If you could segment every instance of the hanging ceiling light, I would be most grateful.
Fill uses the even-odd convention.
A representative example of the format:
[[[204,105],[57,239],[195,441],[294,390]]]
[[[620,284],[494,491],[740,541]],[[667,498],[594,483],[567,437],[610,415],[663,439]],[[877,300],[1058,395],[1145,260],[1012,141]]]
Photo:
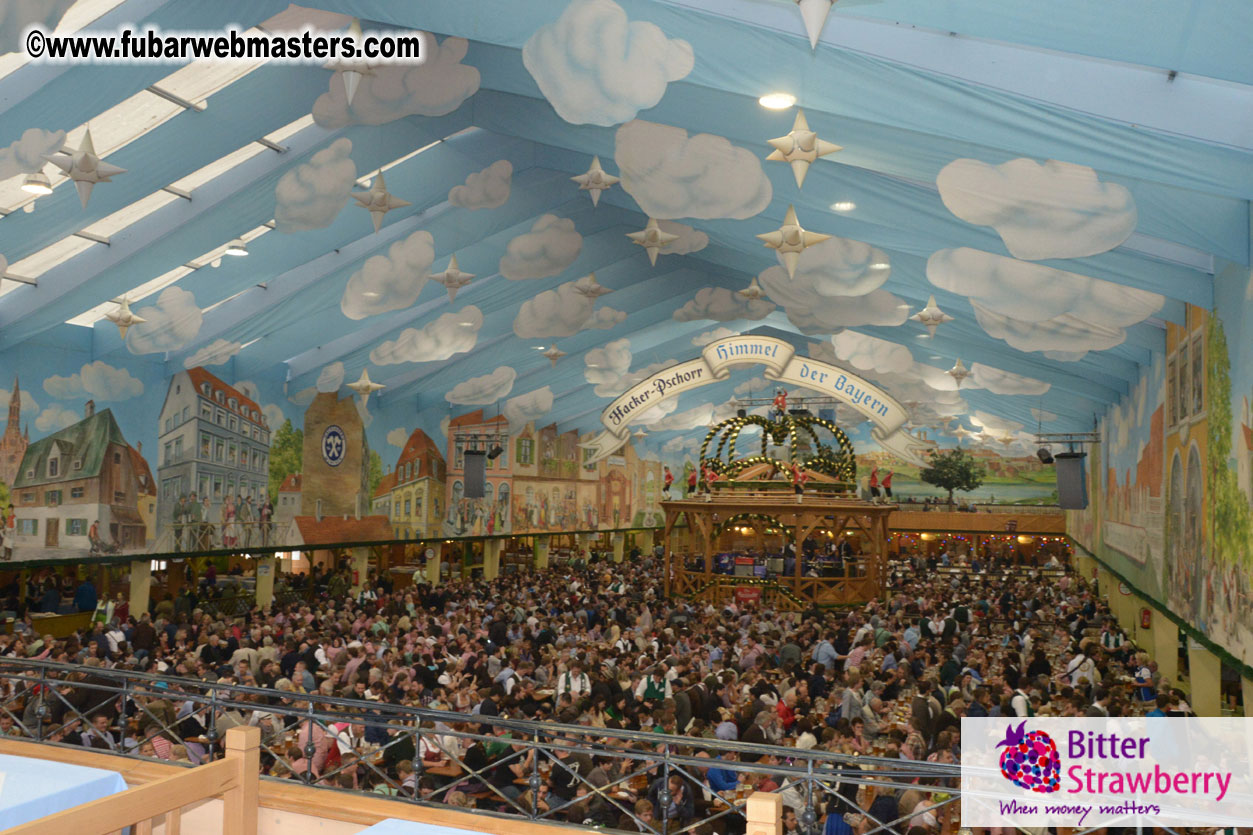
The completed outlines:
[[[245,241],[241,238],[236,238],[228,243],[224,251],[224,255],[235,256],[247,256],[248,252]]]
[[[783,92],[774,92],[759,97],[759,104],[767,109],[778,110],[782,110],[792,107],[796,102],[796,96]]]
[[[39,170],[27,175],[21,187],[23,191],[34,195],[41,196],[47,195],[52,193],[50,181],[46,174]]]

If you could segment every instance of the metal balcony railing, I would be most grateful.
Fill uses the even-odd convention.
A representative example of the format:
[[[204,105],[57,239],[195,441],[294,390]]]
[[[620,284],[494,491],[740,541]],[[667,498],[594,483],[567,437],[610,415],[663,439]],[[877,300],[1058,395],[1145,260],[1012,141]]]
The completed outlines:
[[[894,820],[881,820],[871,812],[876,795],[917,791],[919,799],[929,798],[945,832],[956,831],[959,766],[662,734],[515,720],[261,688],[223,685],[194,679],[29,660],[0,659],[0,716],[10,716],[20,734],[48,744],[62,744],[73,733],[87,744],[137,758],[159,739],[185,746],[193,763],[219,759],[225,729],[248,724],[261,728],[261,770],[267,779],[293,779],[329,790],[370,790],[415,804],[474,805],[479,813],[553,822],[570,822],[658,835],[687,832],[721,819],[733,830],[742,827],[747,797],[766,782],[796,814],[804,832],[816,835],[824,812],[865,816],[864,835],[905,832],[913,808]],[[636,806],[647,799],[654,815]]]

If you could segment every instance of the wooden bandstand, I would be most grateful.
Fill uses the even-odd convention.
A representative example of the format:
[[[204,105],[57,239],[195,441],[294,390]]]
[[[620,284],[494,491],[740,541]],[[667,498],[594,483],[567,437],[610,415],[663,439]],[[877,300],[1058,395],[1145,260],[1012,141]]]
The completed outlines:
[[[719,602],[735,597],[739,588],[761,588],[761,600],[776,609],[803,609],[818,606],[849,606],[882,597],[885,583],[889,517],[898,506],[868,502],[851,497],[812,492],[797,494],[775,490],[714,490],[709,495],[661,502],[665,515],[666,595]],[[790,576],[780,574],[763,578],[734,576],[714,573],[714,554],[729,550],[720,546],[731,526],[752,528],[763,553],[768,530],[778,530],[784,541],[793,545],[797,558]],[[804,544],[817,530],[856,531],[861,542],[860,553],[844,560],[842,576],[804,577]],[[675,548],[675,528],[681,517],[686,519],[692,551],[684,553]],[[698,568],[689,562],[703,556],[703,564]]]

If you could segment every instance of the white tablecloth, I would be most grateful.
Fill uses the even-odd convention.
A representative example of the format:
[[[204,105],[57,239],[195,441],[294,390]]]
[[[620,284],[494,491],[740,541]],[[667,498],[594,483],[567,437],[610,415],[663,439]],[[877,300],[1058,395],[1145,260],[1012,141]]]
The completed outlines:
[[[121,775],[117,772],[34,758],[0,755],[0,829],[16,826],[79,805],[124,791],[128,788]]]

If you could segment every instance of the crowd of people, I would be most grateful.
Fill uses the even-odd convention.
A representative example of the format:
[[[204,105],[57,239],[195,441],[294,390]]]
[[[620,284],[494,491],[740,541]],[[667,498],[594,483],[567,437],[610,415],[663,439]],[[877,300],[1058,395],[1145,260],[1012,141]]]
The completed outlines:
[[[374,574],[356,591],[346,566],[305,576],[309,600],[224,619],[201,612],[191,586],[176,601],[156,594],[148,612],[131,612],[64,640],[40,635],[27,617],[0,644],[0,734],[36,735],[59,742],[199,762],[232,724],[261,725],[268,775],[497,810],[512,800],[525,809],[556,810],[560,819],[636,830],[642,820],[681,826],[706,817],[738,786],[782,791],[789,832],[805,820],[807,799],[772,769],[797,748],[863,758],[868,773],[885,760],[959,763],[961,716],[1075,716],[1188,715],[1186,696],[1160,677],[1155,664],[1126,638],[1089,584],[1069,570],[1042,583],[1037,570],[992,562],[976,572],[935,572],[921,555],[903,553],[886,598],[854,610],[773,611],[764,604],[709,603],[662,599],[662,559],[636,553],[622,565],[600,559],[582,566],[401,588]],[[492,717],[552,721],[585,727],[588,741],[612,728],[663,735],[677,753],[709,757],[709,739],[779,746],[776,754],[715,754],[709,768],[665,780],[659,771],[620,784],[632,761],[553,745],[564,766],[550,769],[535,787],[533,756],[489,724]],[[815,810],[828,835],[862,832],[889,820],[900,835],[938,833],[942,814],[937,808],[952,780],[920,775],[909,785],[858,797],[857,785],[846,782]],[[163,692],[125,701],[85,686],[106,680],[110,669],[158,672]],[[29,658],[85,665],[41,698],[37,681],[3,660]],[[353,700],[343,722],[311,725],[282,707],[307,705],[307,694]],[[238,697],[243,703],[212,718],[186,692],[206,682],[224,696],[232,685],[268,690]],[[466,720],[413,723],[402,714],[405,706],[457,712]],[[716,833],[743,828],[743,818],[725,814],[705,828]],[[649,742],[630,743],[647,754]]]

